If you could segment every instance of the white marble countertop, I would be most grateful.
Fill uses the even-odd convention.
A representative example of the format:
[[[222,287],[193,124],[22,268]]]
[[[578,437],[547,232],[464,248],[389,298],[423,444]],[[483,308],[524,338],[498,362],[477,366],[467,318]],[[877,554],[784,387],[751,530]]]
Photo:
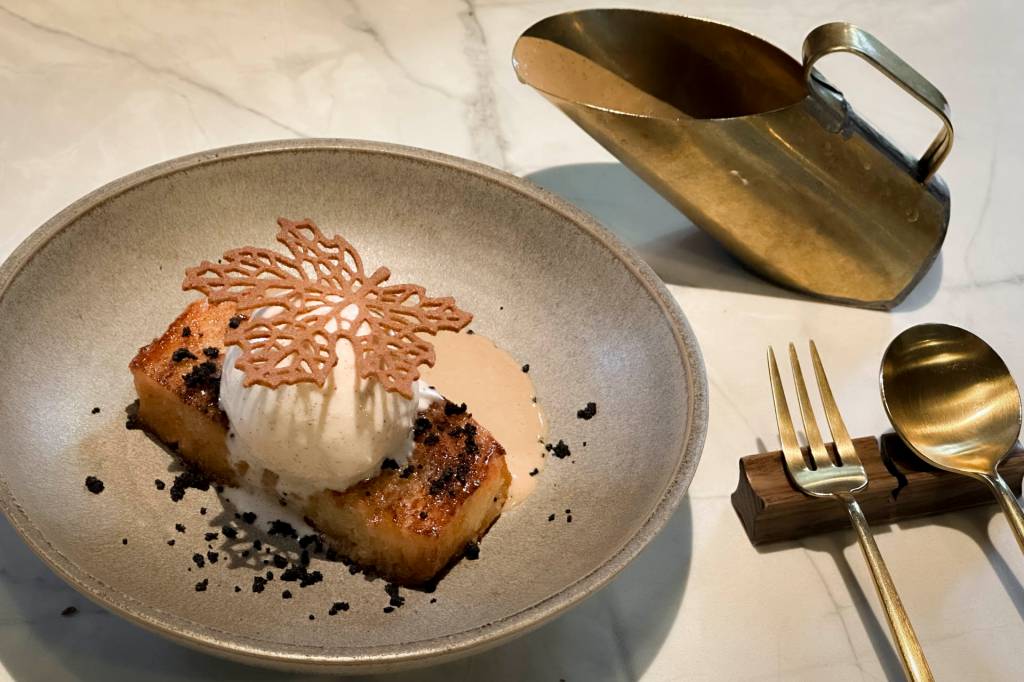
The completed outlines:
[[[607,589],[543,629],[487,654],[394,679],[457,680],[897,680],[902,675],[852,533],[838,533],[764,552],[751,548],[728,501],[737,479],[737,456],[777,445],[763,361],[765,345],[817,339],[848,423],[855,436],[888,428],[877,393],[877,369],[884,346],[900,330],[919,321],[947,321],[972,328],[999,350],[1019,379],[1024,377],[1024,348],[1018,337],[1024,310],[1023,234],[1016,205],[1024,175],[1024,138],[1012,125],[1024,100],[1024,44],[1016,38],[1024,13],[1009,3],[781,1],[614,2],[707,16],[751,30],[797,55],[804,33],[825,20],[846,19],[872,30],[943,90],[952,106],[957,142],[942,172],[953,192],[952,219],[942,257],[906,303],[890,314],[801,301],[753,278],[533,91],[517,82],[509,62],[513,41],[532,21],[582,3],[539,0],[458,0],[228,3],[5,0],[0,12],[0,258],[61,207],[111,179],[170,157],[228,144],[297,136],[367,138],[424,147],[479,160],[530,178],[584,207],[642,251],[669,284],[701,340],[710,380],[711,422],[704,457],[684,505],[661,536]],[[1018,648],[1024,641],[1024,561],[1006,524],[993,507],[876,529],[879,542],[938,680],[1020,679]],[[268,679],[281,676],[194,653],[135,627],[86,601],[49,572],[0,520],[0,675],[19,680]],[[884,79],[851,58],[834,57],[825,69],[854,103],[908,149],[922,149],[939,125]],[[82,609],[74,619],[57,615],[70,603]]]

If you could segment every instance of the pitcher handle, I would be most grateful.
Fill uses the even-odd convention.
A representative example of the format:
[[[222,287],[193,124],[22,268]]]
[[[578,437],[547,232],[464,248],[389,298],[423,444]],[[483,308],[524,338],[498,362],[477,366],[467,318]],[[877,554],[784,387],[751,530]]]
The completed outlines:
[[[953,130],[948,103],[940,91],[920,74],[871,34],[852,24],[845,22],[831,22],[817,27],[808,34],[803,45],[804,77],[810,87],[813,66],[821,57],[838,52],[848,52],[854,54],[868,62],[937,115],[942,122],[943,128],[917,163],[917,179],[925,184],[937,171],[951,149],[953,138]]]

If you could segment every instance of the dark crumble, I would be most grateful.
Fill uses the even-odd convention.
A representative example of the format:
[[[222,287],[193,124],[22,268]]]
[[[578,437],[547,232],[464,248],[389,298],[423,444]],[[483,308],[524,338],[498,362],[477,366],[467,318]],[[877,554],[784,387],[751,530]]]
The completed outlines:
[[[206,557],[210,564],[214,564],[218,562],[219,558],[219,553],[211,550],[207,552]]]
[[[555,457],[559,459],[563,459],[571,455],[569,447],[565,444],[563,440],[559,440],[558,443],[552,446],[550,450]]]
[[[241,513],[241,517],[242,521],[250,525],[254,524],[257,519],[257,515],[250,511]]]
[[[421,520],[425,520],[429,517],[426,511],[420,511],[419,513],[419,517]]]
[[[294,527],[288,522],[280,520],[272,520],[267,534],[274,536],[287,537],[298,539],[298,534]]]
[[[315,615],[313,614],[309,614],[308,616],[308,620],[313,621],[311,620],[315,620]]]
[[[220,533],[214,532],[207,532],[204,536],[205,541],[210,542],[218,538]]]
[[[101,411],[100,407],[93,407],[91,411],[91,414],[99,414]]]
[[[209,491],[210,482],[207,476],[195,469],[188,469],[174,477],[175,478],[170,489],[170,497],[172,501],[177,502],[183,498],[187,489],[191,488],[202,491]]]
[[[332,616],[337,615],[337,613],[342,612],[348,611],[350,609],[350,605],[347,602],[339,601],[333,603],[328,612]]]
[[[273,572],[268,570],[265,574],[266,579],[267,581],[271,581],[275,578]]]
[[[188,326],[184,326],[181,331],[181,335],[183,338],[187,338],[191,336],[191,328]]]
[[[286,589],[281,593],[282,599],[291,599],[292,595],[291,591]]]
[[[192,560],[198,568],[204,568],[205,564],[205,559],[203,555],[198,553],[193,553]]]
[[[439,441],[439,436],[435,433],[430,433],[425,439],[424,437],[423,443],[428,446],[436,445]]]
[[[160,491],[164,490],[166,486],[165,482],[160,479],[155,479],[154,484],[157,490]]]
[[[383,608],[383,612],[387,614],[389,614],[395,611],[395,608],[391,606],[388,606]]]
[[[175,541],[172,537],[172,539],[167,540],[167,545],[169,546],[173,546],[175,545]]]
[[[595,402],[588,402],[584,408],[577,411],[577,418],[585,420],[589,420],[595,416],[597,412],[597,406]]]
[[[122,538],[122,545],[127,545],[128,543],[128,539],[126,538]]]
[[[475,331],[471,329],[470,329],[465,332],[469,335],[474,335],[475,333]]]
[[[521,369],[523,373],[528,373],[530,370],[530,366],[528,363],[523,365]]]
[[[229,319],[228,326],[232,329],[237,329],[245,319],[247,319],[245,315],[235,315]]]
[[[234,587],[234,592],[237,593],[241,592],[241,587],[237,585],[235,586]]]
[[[64,617],[68,617],[73,615],[77,613],[78,611],[77,607],[73,606],[68,606],[61,611],[60,615]]]
[[[429,419],[423,416],[418,416],[414,422],[413,430],[414,438],[418,438],[431,430],[432,424]]]
[[[479,557],[479,544],[473,541],[471,541],[466,544],[463,555],[468,561],[476,561]]]
[[[197,359],[197,356],[191,352],[187,347],[180,347],[173,352],[171,357],[172,361],[176,363],[181,362],[187,359],[192,360]]]
[[[200,515],[206,516],[207,510],[205,507],[200,507],[199,511]]]
[[[551,513],[548,517],[548,522],[552,522],[555,520],[556,516],[554,513]]]
[[[272,561],[274,566],[279,569],[283,569],[287,567],[288,563],[287,559],[283,556],[279,555],[274,555]]]
[[[433,604],[437,602],[437,598],[431,598],[429,601],[429,603]]]
[[[185,533],[186,529],[185,525],[180,523],[176,523],[175,526],[175,530],[180,533]]]
[[[257,538],[253,542],[253,549],[257,551],[261,551],[262,549],[262,544],[261,540]]]
[[[209,581],[208,579],[203,579],[195,584],[195,592],[205,592],[207,589]]]
[[[220,350],[215,347],[205,347],[202,351],[203,355],[208,358],[212,359],[216,359],[220,354]]]
[[[238,530],[233,527],[226,525],[222,527],[221,531],[225,538],[232,539],[237,538],[238,534]]]
[[[396,584],[388,582],[386,583],[384,588],[386,593],[389,597],[389,606],[400,608],[405,604],[405,598],[400,595],[399,586]]]
[[[539,470],[538,468],[534,468],[529,472],[529,476],[533,477],[538,475],[539,474]]]
[[[536,396],[532,396],[531,398],[531,402],[534,404],[538,403],[537,402],[537,400]]]
[[[400,478],[405,479],[410,478],[416,469],[411,465],[409,465],[403,469],[400,474]]]
[[[304,567],[308,567],[310,563],[310,555],[308,550],[303,549],[300,555],[299,564]]]
[[[94,476],[90,475],[85,478],[85,487],[90,493],[98,495],[103,492],[105,486],[102,480]]]
[[[390,458],[385,458],[381,464],[381,470],[395,470],[399,469],[399,465],[394,459]]]
[[[266,584],[266,579],[262,576],[254,576],[253,580],[252,589],[252,593],[261,593],[264,591]]]
[[[309,571],[306,566],[293,566],[283,571],[280,576],[281,580],[287,582],[299,582],[300,589],[319,583],[323,580],[323,574],[319,571]]]
[[[458,405],[446,399],[444,407],[444,412],[446,416],[454,416],[464,414],[467,412],[467,406],[464,402]]]
[[[572,523],[573,517],[570,513],[568,516],[567,514],[566,521],[568,523]]]
[[[182,376],[185,386],[191,389],[205,389],[214,392],[219,392],[220,378],[218,367],[213,361],[208,360],[201,363],[194,365],[188,373]]]
[[[583,447],[587,447],[587,441],[582,441],[582,445]]]

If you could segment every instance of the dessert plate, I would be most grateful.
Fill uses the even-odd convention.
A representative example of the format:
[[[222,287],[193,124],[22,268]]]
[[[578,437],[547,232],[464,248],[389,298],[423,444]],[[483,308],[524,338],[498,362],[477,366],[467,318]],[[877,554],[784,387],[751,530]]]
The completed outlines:
[[[662,528],[685,492],[699,460],[707,422],[706,381],[698,344],[679,308],[650,269],[592,218],[562,200],[518,178],[473,162],[415,149],[358,141],[310,140],[261,143],[215,150],[159,164],[111,183],[74,203],[37,230],[0,268],[0,387],[0,504],[13,525],[37,554],[79,591],[128,619],[186,644],[229,658],[272,666],[349,672],[391,670],[473,653],[537,626],[604,586]],[[172,458],[140,431],[125,429],[125,408],[136,399],[127,364],[195,295],[180,291],[185,268],[240,244],[272,245],[277,216],[307,217],[356,244],[369,268],[387,264],[396,277],[453,297],[476,316],[472,326],[527,364],[554,441],[563,439],[573,454],[563,459],[550,458],[531,497],[502,516],[480,544],[479,560],[458,563],[431,594],[403,589],[404,605],[388,614],[384,582],[350,574],[341,563],[313,559],[324,581],[302,589],[276,580],[254,593],[253,578],[275,568],[261,565],[253,540],[288,542],[266,536],[267,515],[236,538],[205,539],[247,509],[233,490],[190,490],[176,503],[167,493],[176,468]],[[198,568],[191,556],[215,550],[221,560]],[[585,421],[576,415],[589,402],[597,403],[597,416]],[[104,481],[100,495],[85,489],[87,475]],[[332,604],[343,600],[350,608],[329,616]]]

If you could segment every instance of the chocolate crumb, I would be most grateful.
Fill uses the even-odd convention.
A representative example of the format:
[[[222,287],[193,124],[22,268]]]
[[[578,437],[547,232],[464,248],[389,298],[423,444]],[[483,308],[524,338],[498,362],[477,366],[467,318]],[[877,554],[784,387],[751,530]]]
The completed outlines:
[[[157,490],[161,491],[165,489],[165,482],[159,479],[155,479],[154,483]]]
[[[524,373],[528,373],[530,369],[530,365],[527,363],[522,366],[522,372]]]
[[[268,534],[284,537],[289,537],[294,539],[298,539],[298,533],[290,523],[280,520],[275,520],[271,522],[268,532]]]
[[[228,323],[229,328],[233,329],[237,329],[245,319],[245,316],[241,315],[236,315],[231,317]]]
[[[202,491],[208,491],[210,484],[209,479],[203,474],[196,470],[187,470],[176,476],[170,488],[170,497],[172,501],[177,502],[183,498],[187,489],[191,488]]]
[[[392,458],[385,458],[381,464],[381,471],[390,469],[397,470],[399,467],[398,463]]]
[[[78,612],[77,607],[73,606],[68,606],[62,610],[60,615],[66,617],[71,616]]]
[[[193,563],[194,562],[198,568],[203,568],[205,565],[205,559],[202,554],[196,553],[192,556]]]
[[[387,614],[394,612],[394,607],[390,606],[388,606],[383,608],[383,612]]]
[[[194,365],[187,374],[182,375],[185,386],[190,389],[207,389],[213,392],[219,391],[220,379],[217,364],[208,360],[201,363]]]
[[[88,491],[94,494],[100,494],[105,488],[103,481],[94,476],[90,475],[85,478],[85,486]]]
[[[430,446],[436,445],[439,441],[439,436],[435,433],[430,433],[423,441],[424,444]]]
[[[310,555],[308,550],[303,549],[300,555],[300,564],[305,567],[309,566],[310,562]]]
[[[537,403],[537,399],[536,396],[532,396],[531,398],[531,402],[535,404]]]
[[[197,359],[197,356],[192,353],[187,347],[180,347],[173,352],[171,358],[173,362],[180,362],[187,359]]]
[[[196,583],[195,588],[195,592],[206,592],[208,584],[208,579],[204,579]]]
[[[274,576],[273,572],[268,570],[265,575],[265,576],[268,581],[272,581],[274,577]]]
[[[311,621],[315,619],[315,618],[314,614],[309,614],[308,617],[309,620]]]
[[[219,356],[220,352],[219,348],[213,347],[207,347],[202,350],[205,357],[212,359],[215,359]]]
[[[174,546],[175,544],[175,540],[172,538],[167,541],[167,545],[170,546]]]
[[[471,335],[475,334],[475,331],[471,329],[470,329],[465,332],[469,335]]]
[[[571,455],[569,447],[565,444],[563,440],[559,440],[551,449],[552,454],[559,459],[563,459]]]
[[[274,555],[272,561],[274,566],[279,569],[283,569],[287,567],[288,563],[287,559],[280,555]]]
[[[253,580],[252,589],[252,593],[261,593],[264,591],[267,580],[262,576],[254,576]]]
[[[565,514],[571,514],[571,509],[567,508],[566,510],[565,508]]]
[[[220,533],[214,532],[207,532],[204,536],[205,541],[210,542],[218,538]]]
[[[241,516],[242,521],[250,525],[254,523],[257,519],[257,515],[250,511],[246,512],[243,512]]]
[[[229,526],[223,526],[221,531],[225,538],[232,539],[237,538],[238,532],[236,528]]]
[[[571,514],[567,516],[566,521],[568,523],[572,523],[572,520],[573,518]]]
[[[431,598],[429,602],[430,603],[432,604],[437,602],[437,598]]]
[[[91,411],[91,414],[99,414],[101,410],[100,407],[93,407]]]
[[[444,412],[446,416],[452,416],[464,414],[468,411],[465,402],[458,405],[446,400],[444,407]]]
[[[128,539],[126,538],[122,538],[122,543],[123,545],[127,545],[128,543]]]
[[[175,530],[180,533],[184,533],[186,531],[186,527],[182,524],[180,523],[176,523],[175,526]]]
[[[405,479],[409,478],[414,472],[415,468],[411,465],[410,465],[403,469],[400,474],[400,478]]]
[[[234,592],[236,592],[237,593],[241,591],[241,587],[236,585],[235,587],[234,585]]]
[[[533,477],[539,474],[539,470],[538,468],[534,468],[529,472],[529,476]]]
[[[250,551],[248,550],[244,550],[241,552],[241,556],[244,558],[248,558],[250,555]]]
[[[181,335],[183,338],[187,338],[191,336],[191,330],[189,326],[184,326],[181,331]]]
[[[556,516],[554,513],[553,513],[548,516],[548,522],[551,522],[555,520]]]
[[[339,601],[340,602],[334,602],[330,608],[328,613],[332,616],[336,615],[339,611],[348,611],[350,607],[348,603]]]
[[[290,599],[292,598],[292,594],[289,589],[288,591],[287,589],[283,591],[281,595],[283,599]]]
[[[479,559],[479,545],[475,542],[471,541],[465,546],[464,553],[464,557],[468,560],[473,561]]]
[[[426,511],[420,511],[419,514],[419,519],[424,520],[428,518],[428,515]]]
[[[253,549],[257,551],[263,550],[262,549],[262,544],[261,540],[257,539],[253,541]]]
[[[413,432],[414,434],[414,439],[428,432],[432,427],[430,420],[423,416],[419,416],[415,419]]]
[[[597,412],[597,406],[595,402],[588,402],[584,408],[577,411],[577,418],[585,420],[589,420],[595,416]]]
[[[208,551],[206,555],[208,560],[212,564],[217,563],[219,557],[219,553],[215,551]]]
[[[582,444],[583,447],[587,447],[587,441],[583,441]]]

